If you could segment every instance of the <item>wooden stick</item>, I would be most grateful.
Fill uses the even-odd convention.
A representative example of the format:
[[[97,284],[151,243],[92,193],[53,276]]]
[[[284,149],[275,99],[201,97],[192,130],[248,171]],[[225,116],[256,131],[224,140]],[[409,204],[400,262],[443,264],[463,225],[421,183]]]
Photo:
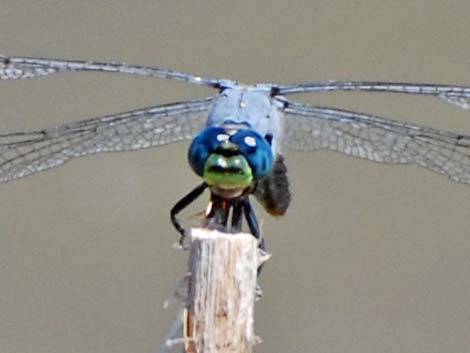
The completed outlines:
[[[188,313],[185,331],[185,353],[250,353],[255,339],[253,327],[254,319],[254,307],[257,272],[259,263],[258,242],[251,234],[240,233],[236,234],[229,234],[200,228],[192,229],[189,266],[191,275],[190,282]]]

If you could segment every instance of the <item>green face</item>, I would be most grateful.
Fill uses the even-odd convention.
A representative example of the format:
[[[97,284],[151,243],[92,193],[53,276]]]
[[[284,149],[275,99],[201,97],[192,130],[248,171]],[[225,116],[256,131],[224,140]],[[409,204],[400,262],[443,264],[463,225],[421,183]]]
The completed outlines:
[[[205,164],[203,178],[209,186],[217,186],[223,189],[243,189],[251,185],[253,178],[252,171],[246,159],[241,154],[237,154],[229,156],[225,156],[218,153],[214,153],[210,155]]]

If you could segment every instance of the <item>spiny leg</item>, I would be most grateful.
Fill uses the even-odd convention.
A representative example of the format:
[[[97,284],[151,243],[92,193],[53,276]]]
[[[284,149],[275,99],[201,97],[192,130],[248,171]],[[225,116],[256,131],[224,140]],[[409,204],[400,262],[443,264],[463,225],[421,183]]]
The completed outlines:
[[[176,217],[179,212],[180,212],[199,197],[208,186],[205,182],[203,182],[186,195],[176,203],[170,211],[170,215],[171,221],[176,230],[180,233],[179,243],[183,248],[184,241],[187,235],[185,228],[179,222]]]

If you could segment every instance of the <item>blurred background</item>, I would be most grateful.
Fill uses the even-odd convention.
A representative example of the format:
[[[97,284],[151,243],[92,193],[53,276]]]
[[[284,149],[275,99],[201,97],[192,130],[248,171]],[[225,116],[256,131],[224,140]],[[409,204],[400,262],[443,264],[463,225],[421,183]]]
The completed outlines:
[[[470,344],[470,213],[469,206],[470,186],[456,184],[444,177],[414,166],[384,166],[328,152],[300,152],[285,150],[293,194],[292,207],[284,218],[275,220],[258,210],[272,257],[259,280],[265,294],[256,307],[256,332],[263,340],[255,352],[439,353],[467,351]],[[186,254],[171,247],[177,237],[167,214],[176,201],[199,182],[186,163],[187,142],[140,152],[100,155],[79,159],[59,168],[0,186],[0,352],[114,352],[156,352],[176,313],[163,309],[162,304],[185,272]],[[128,63],[154,65],[199,74],[236,79],[246,83],[263,82],[290,83],[310,80],[339,79],[407,81],[469,84],[469,3],[461,1],[270,1],[243,2],[213,1],[45,1],[2,0],[0,7],[0,53],[10,55],[123,61]],[[59,75],[46,79],[0,82],[0,133],[51,126],[88,117],[207,95],[207,89],[161,80],[91,73]],[[349,93],[294,97],[302,101],[358,110],[444,129],[470,132],[470,114],[429,98]],[[204,208],[207,196],[185,214],[194,214]]]

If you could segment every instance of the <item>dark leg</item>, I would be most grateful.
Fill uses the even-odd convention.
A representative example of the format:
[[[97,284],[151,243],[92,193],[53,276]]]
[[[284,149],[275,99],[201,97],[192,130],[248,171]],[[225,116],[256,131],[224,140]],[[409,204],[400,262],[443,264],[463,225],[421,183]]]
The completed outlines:
[[[238,200],[237,199],[232,206],[232,214],[231,231],[235,233],[241,231],[242,225],[242,204],[243,203]]]
[[[245,199],[243,203],[243,209],[246,220],[251,233],[253,234],[253,236],[259,240],[259,248],[263,250],[265,250],[265,243],[260,231],[258,222],[255,214],[248,199]]]
[[[245,217],[249,228],[254,237],[258,239],[259,243],[258,247],[262,250],[266,251],[265,241],[260,231],[258,222],[255,214],[247,197],[243,203],[243,208]],[[258,277],[263,267],[263,263],[258,268],[257,273]]]
[[[180,212],[190,204],[201,195],[208,185],[204,182],[195,188],[189,193],[177,202],[172,208],[170,213],[171,221],[176,230],[180,233],[179,243],[182,247],[185,237],[187,236],[186,231],[182,225],[179,222],[176,217],[179,212]]]

